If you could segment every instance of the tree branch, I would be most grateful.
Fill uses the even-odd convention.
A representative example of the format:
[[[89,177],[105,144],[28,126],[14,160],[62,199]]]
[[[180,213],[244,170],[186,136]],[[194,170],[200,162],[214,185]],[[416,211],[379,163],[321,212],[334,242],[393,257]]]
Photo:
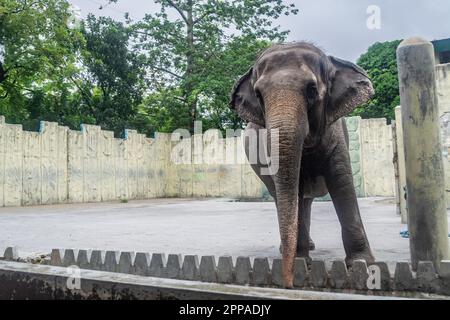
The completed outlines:
[[[73,82],[80,92],[83,98],[83,99],[90,109],[93,116],[94,114],[95,116],[95,112],[91,104],[92,102],[90,98],[81,87],[77,82],[72,76],[69,76],[69,79]]]
[[[168,73],[173,76],[179,79],[183,79],[181,78],[183,77],[165,68],[161,67],[153,66],[149,66],[149,68],[156,69],[156,70]]]
[[[4,82],[7,78],[8,76],[7,74],[8,70],[5,70],[3,67],[3,65],[1,61],[0,62],[0,83]]]
[[[188,102],[186,101],[188,100],[182,97],[177,96],[173,96],[175,99],[180,101],[184,103]]]
[[[177,6],[177,5],[174,1],[170,0],[166,0],[169,5],[178,11],[178,12],[185,22],[188,23],[187,17],[186,16],[179,6]]]
[[[24,4],[22,8],[19,8],[9,12],[3,13],[6,15],[11,14],[15,14],[20,13],[26,10],[31,8],[32,7],[37,4],[37,1],[34,1],[29,4],[25,3]]]
[[[201,21],[206,17],[215,12],[216,12],[216,8],[212,8],[214,9],[207,10],[199,17],[194,20],[193,23],[194,25]],[[212,0],[211,2],[217,7],[219,5],[216,1]]]
[[[200,22],[206,17],[215,12],[215,10],[213,9],[209,9],[211,10],[206,10],[200,17],[196,18],[193,22],[194,25],[198,23],[199,22]]]
[[[212,10],[210,11],[207,10],[206,12],[199,17],[193,21],[193,23],[194,25],[198,23],[199,22],[200,22],[206,17],[212,13],[214,12]]]

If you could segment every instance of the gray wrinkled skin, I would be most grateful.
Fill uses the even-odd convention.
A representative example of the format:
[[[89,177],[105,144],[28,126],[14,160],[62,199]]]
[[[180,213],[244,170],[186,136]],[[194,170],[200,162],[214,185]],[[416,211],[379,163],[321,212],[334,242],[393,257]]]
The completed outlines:
[[[348,135],[343,117],[359,105],[367,101],[373,94],[373,87],[364,70],[349,62],[325,55],[320,49],[308,43],[301,42],[272,46],[261,54],[249,71],[238,80],[232,92],[230,106],[242,118],[249,122],[246,131],[247,136],[250,130],[277,129],[279,133],[279,170],[271,176],[260,174],[261,161],[251,166],[264,183],[275,200],[277,208],[282,252],[283,284],[289,288],[293,286],[293,269],[295,256],[309,258],[310,242],[309,236],[311,207],[312,200],[329,192],[341,224],[343,242],[346,254],[346,262],[350,265],[353,260],[363,259],[370,263],[374,260],[361,219],[354,187],[348,147]],[[249,140],[245,139],[246,154],[249,158]],[[270,154],[270,133],[267,138]]]

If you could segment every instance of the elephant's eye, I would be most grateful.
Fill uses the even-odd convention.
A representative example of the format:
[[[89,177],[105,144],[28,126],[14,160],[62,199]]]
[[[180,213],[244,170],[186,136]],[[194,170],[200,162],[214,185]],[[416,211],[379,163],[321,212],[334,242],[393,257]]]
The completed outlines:
[[[314,104],[316,101],[318,95],[318,91],[316,85],[313,83],[309,83],[306,88],[306,97],[310,106]]]

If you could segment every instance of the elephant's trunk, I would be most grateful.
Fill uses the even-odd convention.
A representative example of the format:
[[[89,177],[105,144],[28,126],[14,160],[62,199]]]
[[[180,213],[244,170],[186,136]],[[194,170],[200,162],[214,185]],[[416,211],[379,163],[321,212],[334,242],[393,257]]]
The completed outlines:
[[[298,210],[299,202],[298,195],[302,148],[305,138],[308,133],[309,129],[305,104],[302,96],[295,91],[285,90],[277,90],[264,97],[266,108],[266,126],[268,130],[268,142],[272,134],[278,131],[279,142],[278,153],[278,159],[279,169],[273,176],[276,192],[278,218],[282,249],[283,281],[285,288],[293,288],[293,271],[296,252],[298,233]],[[271,154],[272,159],[277,155]]]

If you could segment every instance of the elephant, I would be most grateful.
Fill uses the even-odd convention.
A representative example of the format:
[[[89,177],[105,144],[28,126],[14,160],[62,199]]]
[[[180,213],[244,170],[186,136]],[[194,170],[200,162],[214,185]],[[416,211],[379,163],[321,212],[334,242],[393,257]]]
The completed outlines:
[[[272,45],[258,56],[252,67],[234,85],[230,99],[230,108],[236,112],[238,116],[248,123],[244,133],[245,149],[248,160],[252,156],[248,138],[250,131],[259,132],[265,128],[263,135],[267,138],[258,142],[256,148],[257,152],[263,147],[267,149],[267,155],[271,155],[273,132],[277,134],[277,152],[278,170],[270,173],[261,171],[268,160],[260,158],[251,165],[274,199],[276,205],[281,244],[283,287],[293,288],[293,274],[295,257],[309,258],[310,242],[309,238],[311,206],[314,198],[330,194],[340,224],[347,266],[357,259],[364,259],[369,263],[375,261],[361,218],[354,186],[348,143],[348,133],[344,117],[358,106],[368,101],[374,94],[373,86],[366,72],[355,64],[326,54],[313,44],[306,42],[292,42]]]

